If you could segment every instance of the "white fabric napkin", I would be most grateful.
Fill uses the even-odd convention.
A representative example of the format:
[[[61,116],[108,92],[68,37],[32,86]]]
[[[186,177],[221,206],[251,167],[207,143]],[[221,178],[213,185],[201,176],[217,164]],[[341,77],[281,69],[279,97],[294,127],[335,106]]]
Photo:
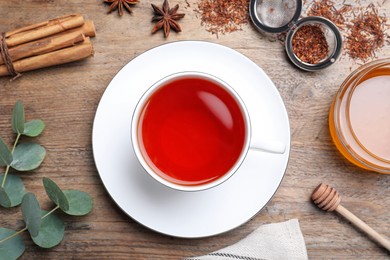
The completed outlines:
[[[295,260],[308,259],[306,248],[303,236],[300,229],[299,223],[297,219],[293,219],[285,222],[269,224],[259,227],[245,238],[235,244],[203,256],[188,258],[185,260],[260,260],[287,259]]]

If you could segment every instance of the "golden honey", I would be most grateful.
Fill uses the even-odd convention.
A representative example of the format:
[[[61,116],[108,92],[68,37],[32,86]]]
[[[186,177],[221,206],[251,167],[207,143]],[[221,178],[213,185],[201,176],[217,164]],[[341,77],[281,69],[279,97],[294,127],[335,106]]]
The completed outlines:
[[[344,157],[354,164],[365,169],[381,173],[390,174],[390,59],[381,59],[364,65],[349,75],[347,79],[342,84],[333,101],[329,115],[329,123],[330,131],[333,141],[338,149]]]

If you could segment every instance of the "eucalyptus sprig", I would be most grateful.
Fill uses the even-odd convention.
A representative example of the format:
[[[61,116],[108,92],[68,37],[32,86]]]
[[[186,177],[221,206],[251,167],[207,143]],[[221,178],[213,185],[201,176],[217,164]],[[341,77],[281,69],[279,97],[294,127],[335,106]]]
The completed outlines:
[[[15,105],[12,112],[12,118],[11,122],[12,130],[16,135],[15,140],[11,150],[0,136],[0,166],[6,167],[5,168],[4,174],[0,174],[0,205],[4,207],[8,208],[20,205],[25,192],[25,188],[21,179],[17,176],[11,173],[9,169],[13,169],[22,172],[34,170],[40,166],[44,159],[47,151],[39,144],[32,142],[19,143],[21,136],[35,137],[41,134],[45,127],[44,121],[38,119],[25,122],[25,113],[22,101],[18,100]]]
[[[76,216],[82,216],[88,214],[92,209],[92,199],[89,194],[78,190],[62,190],[55,182],[48,178],[43,177],[43,184],[47,194],[51,201],[55,204],[54,208],[49,211],[42,210],[36,197],[33,193],[27,192],[24,185],[20,177],[14,174],[10,173],[10,168],[20,172],[33,170],[39,167],[45,158],[46,150],[37,143],[29,142],[18,143],[22,136],[35,137],[41,134],[45,127],[45,125],[42,120],[32,120],[25,123],[25,114],[22,101],[18,101],[15,105],[12,112],[12,129],[16,136],[11,150],[0,137],[0,167],[5,167],[4,174],[0,174],[0,205],[7,208],[13,207],[21,204],[21,209],[25,227],[18,231],[6,228],[0,227],[0,260],[7,259],[16,259],[20,257],[26,249],[23,240],[20,235],[23,231],[28,231],[34,243],[43,248],[50,248],[59,244],[63,240],[65,227],[63,220],[53,212],[60,210],[66,214]]]
[[[82,216],[87,214],[91,211],[93,206],[92,199],[87,193],[77,190],[62,190],[53,180],[43,177],[43,184],[49,198],[55,204],[54,208],[49,211],[42,210],[37,199],[33,193],[26,193],[23,197],[21,205],[23,219],[25,223],[25,227],[18,231],[5,228],[0,228],[0,259],[16,259],[22,255],[25,250],[25,246],[20,234],[27,230],[35,244],[43,248],[51,248],[57,245],[63,240],[64,236],[65,226],[63,220],[53,212],[60,210],[66,214],[74,216]]]

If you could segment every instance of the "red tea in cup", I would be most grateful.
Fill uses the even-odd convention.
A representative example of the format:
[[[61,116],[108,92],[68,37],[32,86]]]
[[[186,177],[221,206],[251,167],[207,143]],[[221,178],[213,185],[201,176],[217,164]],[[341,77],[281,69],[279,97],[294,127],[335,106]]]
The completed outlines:
[[[247,128],[245,115],[236,97],[219,83],[206,77],[197,75],[186,75],[180,77],[176,77],[164,82],[149,95],[140,109],[137,126],[137,132],[138,146],[144,160],[152,170],[162,178],[171,183],[187,186],[195,186],[210,183],[220,178],[229,172],[243,156],[247,139]]]

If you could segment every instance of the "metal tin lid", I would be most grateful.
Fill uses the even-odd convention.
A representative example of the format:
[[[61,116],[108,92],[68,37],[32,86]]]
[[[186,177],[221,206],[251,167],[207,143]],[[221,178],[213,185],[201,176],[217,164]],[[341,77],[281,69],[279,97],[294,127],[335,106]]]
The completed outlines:
[[[326,18],[316,16],[308,17],[298,20],[302,10],[302,0],[250,0],[250,16],[256,28],[263,32],[272,33],[278,33],[287,32],[285,43],[286,52],[291,61],[298,67],[307,71],[316,71],[328,67],[334,63],[341,53],[342,47],[342,36],[336,25]],[[318,28],[321,32],[321,37],[326,41],[325,45],[327,50],[318,62],[314,63],[310,63],[304,59],[298,54],[294,53],[294,48],[293,44],[295,33],[305,25]],[[315,37],[311,35],[308,35],[308,38]]]
[[[295,23],[298,19],[301,13],[302,7],[302,0],[277,0],[279,1],[271,0],[251,0],[249,10],[250,16],[252,20],[256,27],[263,31],[271,33],[280,33],[289,30],[290,26]]]

